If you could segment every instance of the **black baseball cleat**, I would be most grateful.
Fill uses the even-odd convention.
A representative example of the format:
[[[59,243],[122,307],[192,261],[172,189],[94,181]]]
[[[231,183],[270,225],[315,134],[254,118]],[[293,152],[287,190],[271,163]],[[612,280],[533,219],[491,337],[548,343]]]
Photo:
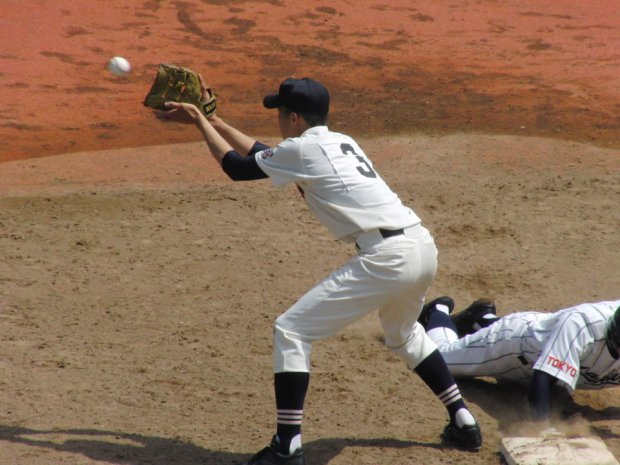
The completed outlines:
[[[449,423],[444,429],[441,438],[445,444],[457,447],[461,449],[473,452],[476,452],[480,450],[482,445],[482,438],[480,429],[477,424],[471,425],[465,425],[459,428],[454,423]]]
[[[449,314],[451,314],[454,308],[454,302],[452,298],[448,296],[441,296],[429,302],[424,305],[420,314],[418,318],[418,322],[425,328],[426,328],[430,311],[438,305],[442,305],[447,306],[449,310]]]
[[[303,451],[300,447],[293,453],[289,455],[282,454],[278,452],[279,444],[277,437],[274,436],[269,446],[263,449],[257,453],[242,465],[305,465],[305,460]]]
[[[496,319],[485,319],[484,316],[489,314],[496,315],[496,309],[495,305],[492,301],[485,299],[478,299],[465,309],[451,316],[452,321],[457,329],[458,336],[462,337],[468,334],[472,334],[482,327],[489,326]]]

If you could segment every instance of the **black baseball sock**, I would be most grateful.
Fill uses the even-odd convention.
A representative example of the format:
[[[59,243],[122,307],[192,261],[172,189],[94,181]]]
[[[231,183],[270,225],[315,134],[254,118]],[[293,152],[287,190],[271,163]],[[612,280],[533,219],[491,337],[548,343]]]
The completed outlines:
[[[420,363],[415,369],[415,371],[425,383],[442,402],[449,413],[451,422],[456,423],[460,428],[464,424],[473,424],[475,421],[467,409],[459,389],[444,360],[439,351],[435,350]]]
[[[433,308],[429,313],[428,318],[427,324],[425,328],[428,333],[431,329],[440,328],[447,328],[453,330],[458,335],[458,331],[452,320],[448,314],[442,311]]]
[[[277,414],[277,435],[280,442],[280,452],[284,454],[291,454],[291,442],[294,440],[293,448],[301,447],[301,427],[305,397],[309,383],[309,373],[305,372],[283,372],[275,374],[274,379]]]

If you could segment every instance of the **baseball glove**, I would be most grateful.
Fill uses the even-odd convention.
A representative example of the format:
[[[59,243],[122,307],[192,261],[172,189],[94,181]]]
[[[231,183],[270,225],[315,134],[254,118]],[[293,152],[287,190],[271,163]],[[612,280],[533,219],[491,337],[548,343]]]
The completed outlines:
[[[143,102],[144,106],[160,110],[166,110],[164,103],[168,101],[192,103],[208,118],[215,114],[217,107],[216,101],[217,97],[211,88],[202,88],[198,75],[189,69],[171,64],[160,64],[154,81],[150,89]]]

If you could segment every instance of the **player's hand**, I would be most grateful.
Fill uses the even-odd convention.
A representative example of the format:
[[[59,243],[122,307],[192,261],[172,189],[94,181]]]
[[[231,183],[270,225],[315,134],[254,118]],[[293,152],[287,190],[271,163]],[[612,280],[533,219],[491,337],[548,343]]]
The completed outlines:
[[[159,117],[164,120],[188,124],[198,124],[205,117],[195,105],[189,103],[173,102],[166,102],[165,106],[167,110],[159,112]]]
[[[208,120],[212,122],[217,118],[216,107],[217,109],[217,97],[212,88],[211,89],[203,78],[201,74],[198,74],[198,79],[200,84],[201,90],[201,99],[206,105],[205,110],[205,114]],[[213,108],[208,111],[206,107]]]
[[[200,83],[202,99],[204,101],[208,101],[212,96],[212,92],[205,81],[200,73],[199,72],[198,77]]]

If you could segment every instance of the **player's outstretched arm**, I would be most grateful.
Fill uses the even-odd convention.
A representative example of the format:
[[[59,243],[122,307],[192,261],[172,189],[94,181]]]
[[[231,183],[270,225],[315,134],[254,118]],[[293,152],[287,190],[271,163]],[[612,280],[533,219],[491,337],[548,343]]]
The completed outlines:
[[[219,164],[222,165],[222,160],[227,153],[234,149],[218,132],[209,121],[195,105],[187,103],[175,102],[166,102],[165,106],[167,110],[164,114],[167,119],[183,122],[193,122],[201,132],[205,141],[208,146],[210,151]]]
[[[249,153],[256,141],[239,130],[229,125],[220,117],[214,111],[208,118],[209,122],[222,137],[240,154],[245,155]],[[212,98],[211,90],[200,73],[198,77],[200,83],[203,101],[207,101]]]
[[[256,142],[255,139],[243,133],[239,130],[226,123],[221,117],[215,115],[208,120],[218,133],[241,155],[247,155],[251,150]]]
[[[182,122],[193,122],[201,132],[206,143],[211,153],[218,162],[224,171],[232,180],[237,181],[253,180],[266,178],[267,176],[260,168],[257,163],[255,157],[251,156],[243,157],[224,139],[205,116],[195,105],[187,103],[171,102],[166,102],[165,106],[167,110],[163,115],[167,119]]]
[[[533,420],[538,421],[544,421],[549,419],[551,410],[551,386],[557,379],[543,371],[535,369],[529,386],[528,398]]]

